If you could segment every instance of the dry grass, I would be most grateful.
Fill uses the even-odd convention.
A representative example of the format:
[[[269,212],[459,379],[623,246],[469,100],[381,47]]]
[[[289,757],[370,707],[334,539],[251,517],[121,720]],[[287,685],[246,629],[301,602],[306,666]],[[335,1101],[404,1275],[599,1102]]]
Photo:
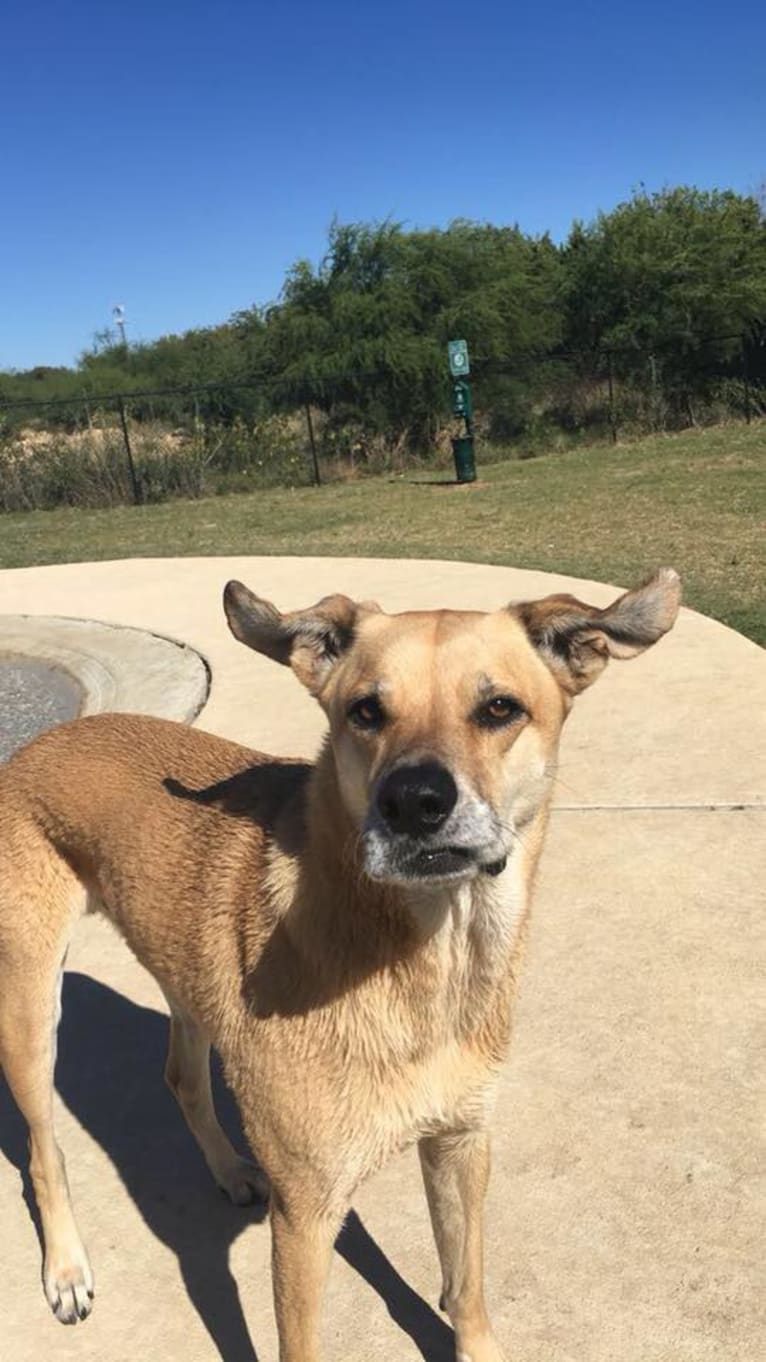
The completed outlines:
[[[90,428],[56,432],[40,429],[21,428],[9,442],[10,446],[18,451],[20,457],[43,456],[52,445],[62,445],[86,458],[98,458],[104,449],[116,443],[121,445],[123,439],[121,427],[115,423],[94,425]],[[189,443],[189,436],[183,431],[169,431],[166,425],[156,422],[133,423],[131,434],[131,445],[141,452],[150,452],[157,447],[173,452]]]

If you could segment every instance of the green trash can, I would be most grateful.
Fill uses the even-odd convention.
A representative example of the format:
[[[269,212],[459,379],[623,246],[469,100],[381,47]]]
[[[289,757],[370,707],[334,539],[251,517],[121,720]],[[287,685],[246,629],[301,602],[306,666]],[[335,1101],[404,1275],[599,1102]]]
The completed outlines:
[[[458,483],[466,483],[475,481],[477,476],[474,453],[474,446],[473,435],[452,438],[452,447],[457,479]]]

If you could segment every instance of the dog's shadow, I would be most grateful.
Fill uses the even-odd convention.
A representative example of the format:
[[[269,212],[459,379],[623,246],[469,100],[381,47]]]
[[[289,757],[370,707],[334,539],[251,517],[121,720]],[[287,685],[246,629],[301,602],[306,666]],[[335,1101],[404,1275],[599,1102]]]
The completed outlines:
[[[264,1208],[235,1209],[216,1189],[162,1077],[167,1041],[167,1019],[155,1010],[139,1006],[83,973],[71,972],[65,976],[56,1087],[78,1121],[105,1150],[151,1231],[176,1253],[187,1293],[225,1362],[258,1362],[241,1309],[238,1289],[228,1264],[230,1246],[248,1222],[264,1219]],[[454,1334],[398,1273],[352,1211],[338,1239],[336,1250],[381,1296],[393,1320],[409,1335],[427,1362],[450,1362],[454,1357]],[[0,1075],[0,1149],[23,1173],[26,1198],[36,1221],[27,1172],[26,1128]],[[239,1148],[245,1148],[235,1103],[217,1073],[216,1102],[221,1118]]]

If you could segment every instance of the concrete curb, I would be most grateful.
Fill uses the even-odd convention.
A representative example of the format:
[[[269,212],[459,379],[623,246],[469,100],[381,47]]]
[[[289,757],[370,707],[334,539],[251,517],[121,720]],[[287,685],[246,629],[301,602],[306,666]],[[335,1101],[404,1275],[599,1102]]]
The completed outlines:
[[[207,701],[211,680],[210,667],[202,655],[186,644],[140,629],[72,618],[26,615],[0,616],[0,652],[43,660],[71,674],[83,689],[82,715],[108,711],[140,713],[189,722],[197,716]]]

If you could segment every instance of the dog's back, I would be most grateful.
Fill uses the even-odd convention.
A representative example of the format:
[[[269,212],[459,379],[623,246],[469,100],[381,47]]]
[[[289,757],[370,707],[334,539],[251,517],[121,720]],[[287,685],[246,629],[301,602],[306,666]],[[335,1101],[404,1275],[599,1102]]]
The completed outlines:
[[[67,899],[66,916],[76,915],[84,905],[83,892],[114,921],[140,959],[167,989],[180,990],[179,968],[185,992],[196,977],[209,977],[229,968],[239,975],[237,919],[245,893],[250,914],[258,912],[257,886],[263,883],[264,860],[271,840],[296,853],[302,838],[303,796],[310,765],[272,759],[215,736],[168,721],[128,715],[102,715],[78,720],[43,735],[21,751],[0,771],[0,950],[4,936],[59,930],[55,914],[64,911],[35,890],[42,868],[60,887],[55,900]],[[48,924],[41,915],[53,913]]]

